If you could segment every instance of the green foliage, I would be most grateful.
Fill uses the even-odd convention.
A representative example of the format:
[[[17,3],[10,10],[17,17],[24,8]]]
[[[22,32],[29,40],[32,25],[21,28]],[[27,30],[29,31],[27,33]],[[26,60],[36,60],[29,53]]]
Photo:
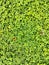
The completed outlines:
[[[47,0],[0,0],[0,65],[49,65],[49,1]]]

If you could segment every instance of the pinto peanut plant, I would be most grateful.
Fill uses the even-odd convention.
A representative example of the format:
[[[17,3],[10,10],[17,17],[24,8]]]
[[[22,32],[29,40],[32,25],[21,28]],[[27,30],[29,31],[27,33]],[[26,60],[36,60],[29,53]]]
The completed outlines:
[[[0,65],[49,65],[49,0],[0,0]]]

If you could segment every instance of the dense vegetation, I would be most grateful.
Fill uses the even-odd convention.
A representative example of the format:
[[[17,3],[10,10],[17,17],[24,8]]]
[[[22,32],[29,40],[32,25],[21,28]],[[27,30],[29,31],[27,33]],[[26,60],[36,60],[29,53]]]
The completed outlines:
[[[49,0],[0,0],[0,65],[49,65]]]

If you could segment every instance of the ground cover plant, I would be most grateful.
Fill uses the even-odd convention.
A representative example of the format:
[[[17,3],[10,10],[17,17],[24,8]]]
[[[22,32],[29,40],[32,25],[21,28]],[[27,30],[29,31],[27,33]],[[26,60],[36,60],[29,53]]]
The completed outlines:
[[[49,65],[49,0],[0,0],[0,65]]]

